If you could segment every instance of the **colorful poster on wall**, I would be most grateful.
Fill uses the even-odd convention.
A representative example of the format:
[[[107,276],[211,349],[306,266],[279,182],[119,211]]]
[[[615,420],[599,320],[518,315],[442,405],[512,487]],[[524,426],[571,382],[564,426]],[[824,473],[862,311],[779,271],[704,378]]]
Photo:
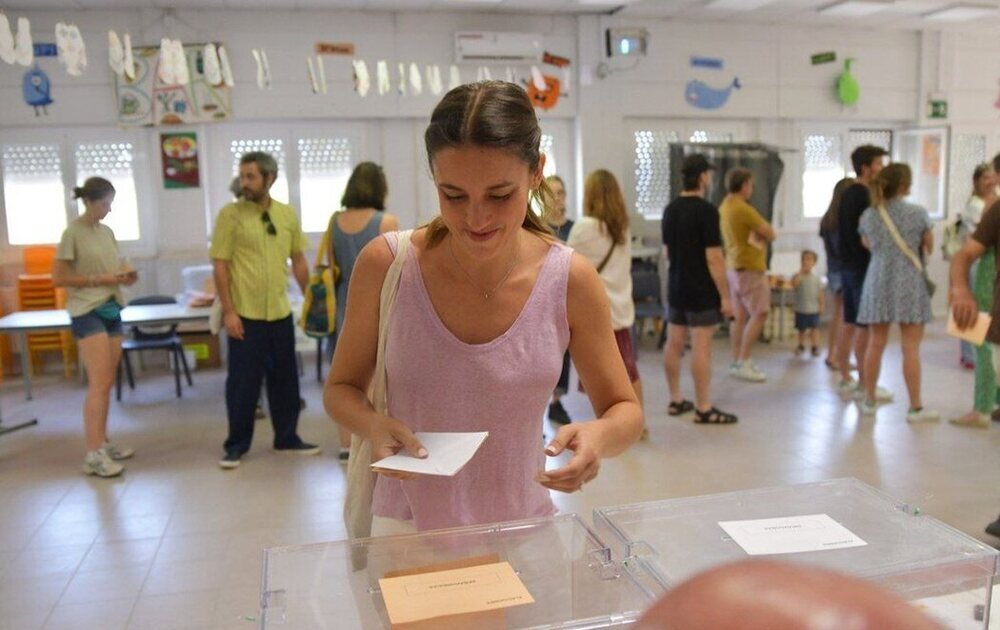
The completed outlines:
[[[941,138],[937,136],[927,135],[922,136],[922,174],[935,177],[940,175],[941,171]]]
[[[196,188],[200,186],[200,176],[198,160],[198,149],[196,132],[187,133],[165,133],[160,135],[160,141],[164,189],[173,189]]]
[[[232,109],[231,89],[223,83],[214,86],[205,78],[203,58],[205,44],[188,44],[183,46],[191,81],[186,85],[166,85],[161,82],[157,72],[160,54],[159,47],[133,47],[133,54],[136,65],[135,79],[130,80],[126,77],[115,76],[115,99],[119,124],[126,126],[141,126],[193,124],[229,119]]]

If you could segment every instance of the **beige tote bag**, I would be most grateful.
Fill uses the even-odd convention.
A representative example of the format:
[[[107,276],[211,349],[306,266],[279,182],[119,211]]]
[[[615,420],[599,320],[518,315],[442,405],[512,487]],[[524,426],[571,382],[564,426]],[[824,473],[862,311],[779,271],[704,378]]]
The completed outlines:
[[[344,511],[346,529],[349,538],[365,538],[371,536],[372,516],[372,499],[376,476],[371,469],[372,446],[370,441],[353,433],[351,440],[350,455],[347,468],[347,488]],[[368,396],[376,413],[387,416],[387,393],[385,352],[389,318],[393,309],[398,289],[402,268],[407,257],[412,230],[399,232],[395,257],[386,274],[381,291],[379,314],[379,327],[376,365]]]

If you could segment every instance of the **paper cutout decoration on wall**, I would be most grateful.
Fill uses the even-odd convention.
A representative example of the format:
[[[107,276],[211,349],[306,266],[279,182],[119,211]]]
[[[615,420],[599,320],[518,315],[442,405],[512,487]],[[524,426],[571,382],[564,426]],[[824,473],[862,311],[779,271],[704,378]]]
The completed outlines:
[[[65,66],[67,73],[73,76],[80,76],[87,65],[86,50],[85,44],[78,28],[75,24],[66,24],[60,21],[55,28],[55,37],[59,61]]]
[[[234,87],[234,81],[227,51],[224,46],[220,44],[217,47],[217,51],[219,58],[221,76],[223,85],[230,87]]]
[[[701,109],[712,110],[721,108],[728,102],[733,90],[741,89],[742,85],[738,77],[735,77],[731,84],[723,88],[714,88],[699,80],[693,80],[689,81],[685,89],[685,98],[688,103],[693,106]]]
[[[163,184],[165,189],[173,189],[196,188],[200,186],[200,174],[198,160],[198,153],[197,136],[193,131],[192,132],[160,134],[161,157],[163,173]]]
[[[306,59],[307,68],[311,91],[314,95],[319,93],[319,86],[314,67],[312,56],[307,56]]]
[[[540,70],[537,66],[532,65],[530,68],[531,82],[537,91],[543,92],[543,91],[547,90],[547,84],[545,76],[543,76]]]
[[[377,89],[380,96],[387,94],[391,91],[391,79],[389,73],[388,64],[386,60],[378,60],[376,65],[377,83]]]
[[[459,68],[455,65],[451,65],[449,71],[449,91],[455,88],[460,86],[462,83]]]
[[[354,90],[362,97],[366,96],[370,89],[370,76],[365,61],[356,59],[352,61],[353,68]]]
[[[206,78],[203,71],[203,63],[197,62],[204,52],[204,43],[182,46],[184,71],[190,76],[187,85],[166,84],[158,79],[160,60],[160,47],[145,47],[133,49],[135,76],[133,80],[115,75],[115,95],[119,124],[127,126],[146,126],[176,124],[194,124],[228,119],[232,110],[232,100],[231,89],[225,85],[212,85]]]
[[[490,71],[488,67],[484,66],[480,66],[477,70],[477,81],[488,81],[492,80],[492,76]]]
[[[271,76],[266,51],[262,48],[259,49],[255,48],[251,51],[255,60],[257,69],[257,76],[256,74],[257,84],[259,89],[269,89],[271,85]]]
[[[844,71],[839,75],[837,83],[837,94],[841,103],[845,105],[853,105],[859,100],[860,94],[860,85],[858,81],[851,72],[851,68],[854,58],[846,58],[844,64]]]
[[[316,55],[315,60],[309,55],[306,59],[308,73],[313,94],[327,94],[327,86],[324,62],[321,55]],[[364,72],[367,74],[367,67]],[[367,92],[367,86],[365,91]]]
[[[28,19],[24,17],[18,17],[18,30],[15,42],[15,59],[17,63],[23,66],[30,66],[34,60],[33,43],[30,31],[30,23]]]
[[[568,58],[546,52],[544,52],[542,59],[543,63],[553,65],[562,68],[568,67],[570,65],[570,61]]]
[[[406,95],[407,91],[407,74],[406,65],[402,62],[398,62],[398,72],[397,91],[400,96]]]
[[[113,73],[120,77],[124,76],[125,68],[125,52],[122,42],[114,30],[108,30],[108,57],[109,65]]]
[[[162,84],[169,86],[177,85],[182,87],[190,82],[190,74],[188,68],[188,62],[183,45],[180,41],[165,37],[161,39],[157,69],[157,76]]]
[[[533,105],[544,110],[552,109],[558,102],[560,95],[560,83],[559,79],[550,75],[543,75],[541,78],[545,89],[539,89],[537,83],[534,79],[528,83],[527,93]]]
[[[51,89],[49,76],[36,65],[34,68],[26,72],[23,78],[22,84],[23,96],[26,104],[34,108],[34,112],[36,117],[41,114],[48,115],[47,106],[54,102],[51,96]]]
[[[218,85],[223,83],[222,79],[220,63],[217,50],[214,44],[208,42],[204,47],[202,54],[202,69],[206,79],[211,85]]]
[[[130,34],[125,33],[123,37],[124,61],[123,63],[124,75],[127,79],[131,80],[135,79],[136,70],[133,52],[131,44]]]
[[[415,96],[420,96],[423,91],[423,85],[421,75],[419,68],[415,62],[411,62],[409,68],[409,84],[411,93]]]
[[[16,56],[15,41],[8,18],[4,13],[0,12],[0,60],[8,64],[14,64],[16,61]]]
[[[427,80],[428,88],[432,95],[437,96],[441,95],[443,91],[443,84],[439,66],[435,64],[436,65],[428,65],[426,70],[427,74]]]

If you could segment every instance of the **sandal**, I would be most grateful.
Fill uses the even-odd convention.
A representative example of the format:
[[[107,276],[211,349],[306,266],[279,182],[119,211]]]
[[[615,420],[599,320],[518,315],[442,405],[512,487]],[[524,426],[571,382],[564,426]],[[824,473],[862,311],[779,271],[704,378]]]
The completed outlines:
[[[679,402],[670,402],[668,406],[668,415],[673,416],[677,416],[682,415],[694,410],[694,404],[688,400],[683,399]]]
[[[739,420],[734,414],[726,413],[712,406],[709,410],[704,412],[696,410],[696,416],[694,422],[701,424],[728,424],[735,423]]]

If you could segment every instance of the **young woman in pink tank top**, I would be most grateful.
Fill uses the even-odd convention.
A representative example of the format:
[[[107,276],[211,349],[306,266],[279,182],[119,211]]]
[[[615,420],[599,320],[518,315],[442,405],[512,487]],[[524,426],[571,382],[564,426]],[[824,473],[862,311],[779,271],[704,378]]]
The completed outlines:
[[[424,138],[440,201],[440,216],[413,234],[389,325],[386,355],[389,417],[376,414],[366,396],[376,363],[381,286],[396,252],[394,235],[372,241],[360,254],[351,280],[346,318],[324,393],[325,408],[336,422],[373,441],[373,462],[404,449],[415,456],[427,456],[414,431],[489,431],[490,435],[474,458],[454,478],[381,473],[376,484],[373,505],[377,533],[379,520],[422,530],[550,515],[556,512],[547,490],[575,492],[597,475],[602,458],[619,454],[639,437],[644,419],[615,343],[608,300],[594,266],[554,240],[530,206],[530,199],[546,205],[552,197],[542,177],[544,157],[539,151],[541,132],[531,103],[523,89],[511,83],[492,81],[459,86],[447,94],[435,109]],[[560,373],[562,355],[568,346],[598,418],[562,426],[547,447],[540,440],[544,411]],[[574,454],[565,466],[546,472],[545,459],[569,449]]]

